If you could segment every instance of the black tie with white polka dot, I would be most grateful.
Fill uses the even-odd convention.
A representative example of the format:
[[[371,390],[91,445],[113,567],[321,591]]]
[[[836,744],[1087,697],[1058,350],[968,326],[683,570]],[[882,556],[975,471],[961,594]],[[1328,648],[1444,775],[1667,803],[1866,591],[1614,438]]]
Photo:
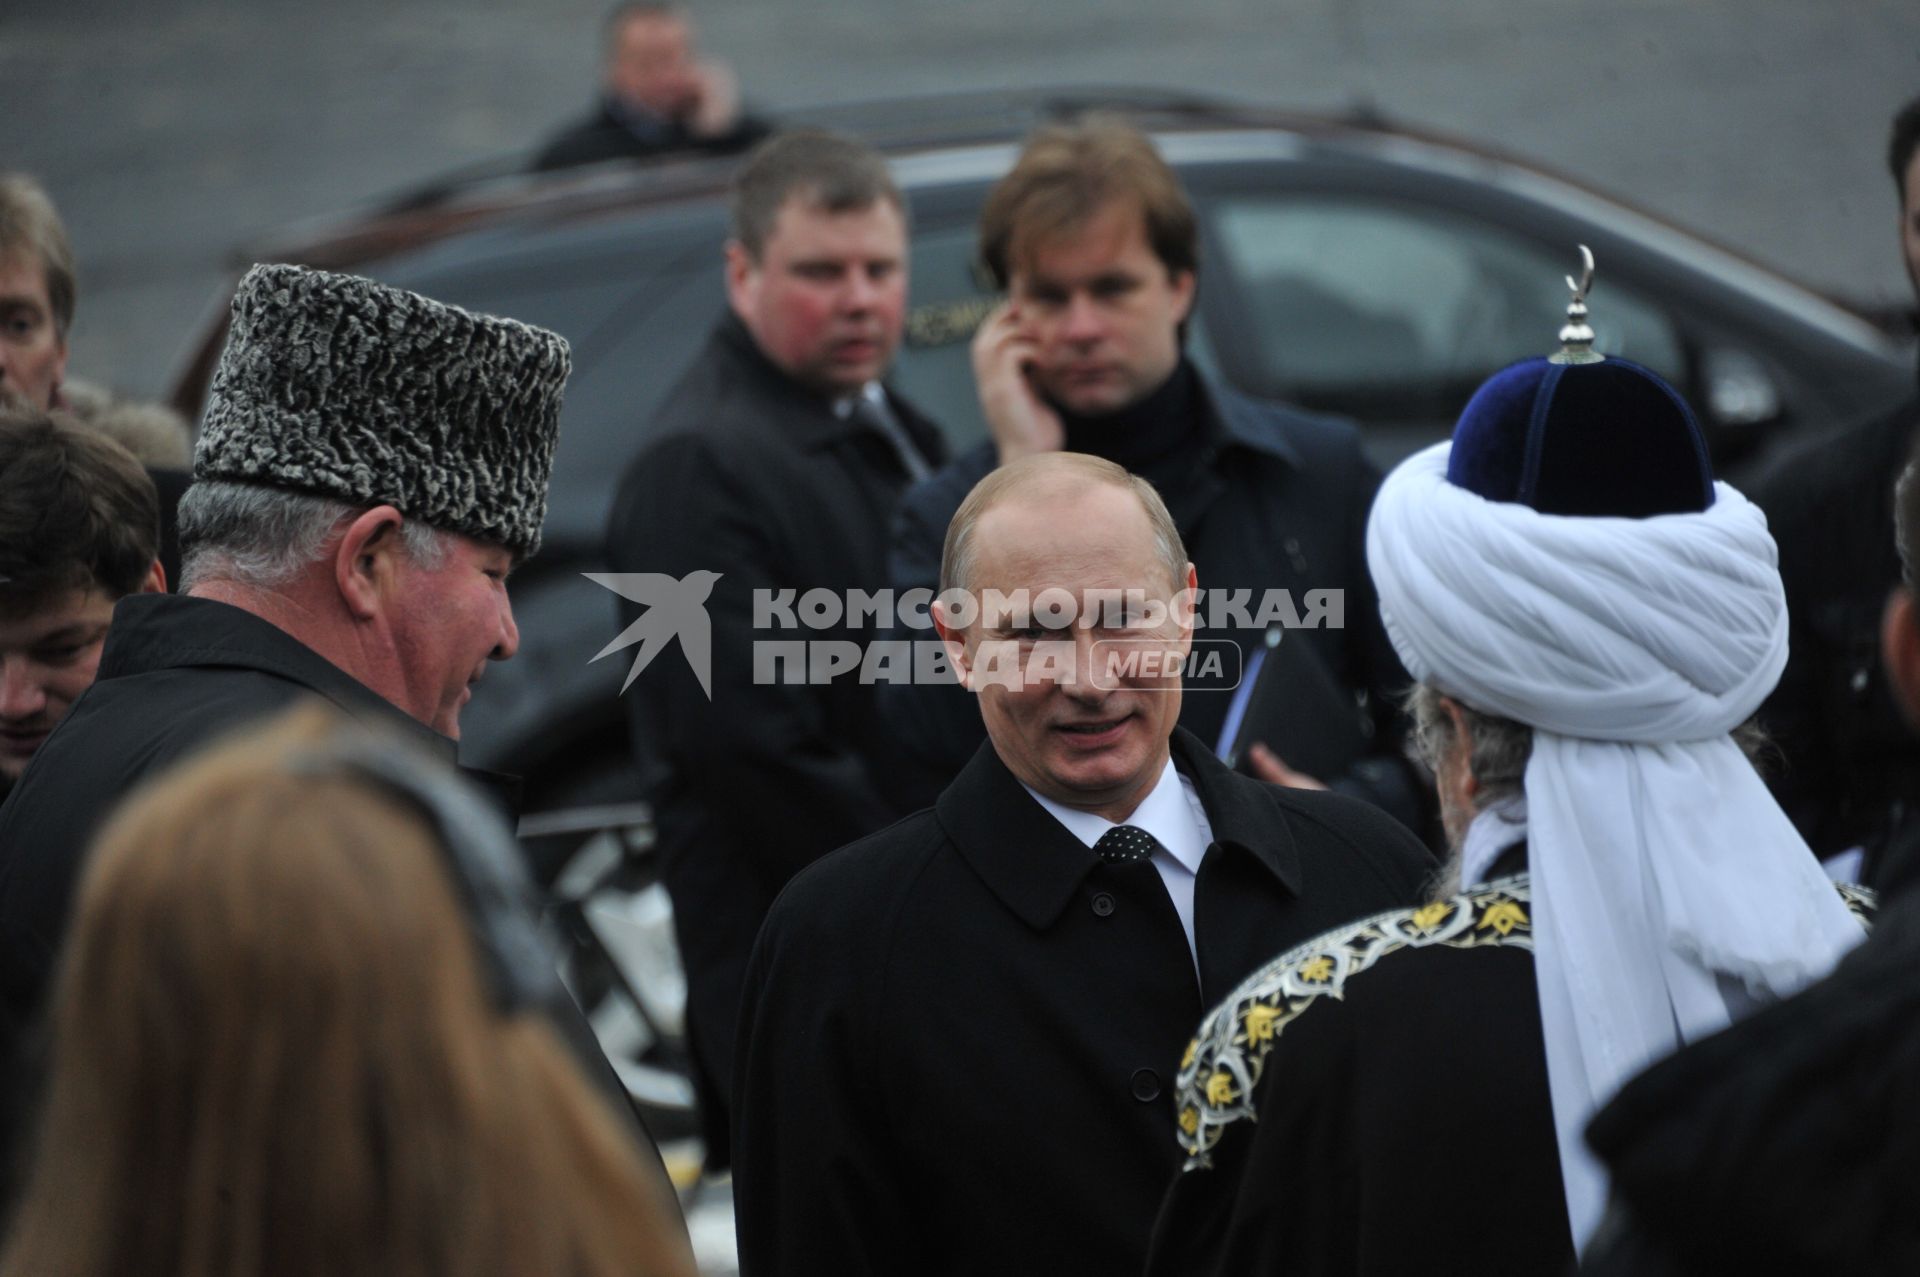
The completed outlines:
[[[1162,845],[1149,832],[1136,826],[1122,825],[1109,830],[1097,840],[1093,850],[1107,863],[1126,863],[1149,859]]]

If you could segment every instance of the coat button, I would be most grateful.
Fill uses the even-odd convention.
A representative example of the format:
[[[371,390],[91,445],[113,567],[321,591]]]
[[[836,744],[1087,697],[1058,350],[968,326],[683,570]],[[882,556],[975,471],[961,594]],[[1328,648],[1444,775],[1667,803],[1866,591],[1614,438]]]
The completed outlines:
[[[1160,1080],[1154,1070],[1142,1068],[1132,1075],[1132,1092],[1137,1101],[1147,1103],[1156,1100],[1161,1094]]]
[[[1104,918],[1109,916],[1115,911],[1115,902],[1113,896],[1105,891],[1096,893],[1092,898],[1091,905],[1092,911],[1096,916]]]

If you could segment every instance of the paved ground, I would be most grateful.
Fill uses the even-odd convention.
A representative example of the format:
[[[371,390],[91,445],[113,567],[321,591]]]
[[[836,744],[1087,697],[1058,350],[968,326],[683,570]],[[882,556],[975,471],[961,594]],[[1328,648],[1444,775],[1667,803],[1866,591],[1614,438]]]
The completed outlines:
[[[1789,273],[1872,301],[1899,300],[1892,200],[1879,158],[1887,116],[1920,86],[1920,6],[1904,0],[1462,0],[1444,7],[1416,0],[1062,0],[1045,7],[1014,0],[693,1],[709,47],[731,59],[756,99],[773,108],[909,91],[1057,82],[1195,87],[1285,105],[1332,109],[1366,98],[1390,115],[1473,137],[1550,164],[1736,244]],[[338,210],[431,173],[529,144],[589,98],[600,0],[0,0],[0,98],[12,127],[1,163],[39,173],[64,209],[79,248],[83,295],[72,368],[140,394],[162,387],[238,243],[306,216]]]

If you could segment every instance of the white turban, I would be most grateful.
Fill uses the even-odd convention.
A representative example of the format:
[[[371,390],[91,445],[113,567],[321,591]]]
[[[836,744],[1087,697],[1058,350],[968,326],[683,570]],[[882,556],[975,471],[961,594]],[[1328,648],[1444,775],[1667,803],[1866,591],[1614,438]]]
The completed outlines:
[[[1584,1125],[1629,1077],[1679,1046],[1719,1031],[1749,1000],[1781,997],[1824,975],[1863,932],[1729,733],[1752,714],[1777,682],[1787,657],[1787,617],[1775,546],[1760,510],[1723,483],[1706,511],[1638,518],[1560,516],[1483,498],[1446,480],[1450,443],[1413,455],[1384,481],[1369,522],[1367,552],[1387,632],[1410,674],[1476,709],[1533,727],[1533,745],[1524,780],[1536,971],[1553,1104],[1574,1242],[1583,1249],[1605,1210],[1605,1176],[1584,1145]]]

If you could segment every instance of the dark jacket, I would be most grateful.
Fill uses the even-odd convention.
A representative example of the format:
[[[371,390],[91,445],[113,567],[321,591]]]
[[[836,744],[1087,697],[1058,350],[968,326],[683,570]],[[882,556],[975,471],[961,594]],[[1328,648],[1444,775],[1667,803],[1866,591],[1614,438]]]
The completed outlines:
[[[176,595],[131,595],[117,602],[94,683],[43,745],[0,813],[0,970],[7,1016],[18,1027],[38,1010],[66,924],[85,849],[116,802],[142,780],[241,726],[316,693],[355,719],[396,729],[451,764],[455,744],[417,722],[284,631],[249,612],[220,602]]]
[[[1148,1274],[1211,1277],[1274,1273],[1318,1277],[1503,1272],[1558,1277],[1574,1260],[1556,1141],[1531,953],[1530,894],[1524,872],[1475,889],[1450,903],[1359,922],[1272,961],[1209,1016],[1179,1082],[1181,1142],[1189,1160],[1171,1187],[1155,1230]],[[1502,856],[1501,874],[1522,866],[1524,851]]]
[[[987,744],[931,808],[830,856],[796,878],[770,912],[747,975],[736,1076],[735,1191],[743,1274],[793,1274],[1135,1273],[1142,1264],[1153,1214],[1178,1161],[1169,1088],[1197,1017],[1265,957],[1342,919],[1413,901],[1432,866],[1422,846],[1404,828],[1368,806],[1332,794],[1287,791],[1231,773],[1192,735],[1175,730],[1174,764],[1193,783],[1215,834],[1194,884],[1199,981],[1178,915],[1152,862],[1105,864],[1026,792]]]
[[[537,172],[620,159],[641,159],[674,152],[723,154],[744,151],[772,132],[769,124],[743,113],[728,131],[711,137],[694,135],[682,121],[622,110],[603,98],[593,112],[560,130],[543,145],[532,166]]]
[[[94,682],[44,744],[0,812],[0,1043],[0,1068],[14,1098],[33,1087],[44,1043],[36,1038],[55,958],[66,928],[88,845],[117,802],[138,784],[215,741],[302,699],[317,697],[356,721],[392,732],[453,765],[456,743],[434,732],[276,626],[248,611],[212,600],[166,593],[128,596],[117,603]],[[556,1028],[616,1111],[632,1115],[629,1098],[576,1006],[550,1007]],[[468,770],[464,773],[511,816],[518,789],[510,778]],[[4,1160],[23,1114],[17,1107],[0,1118],[0,1163]]]
[[[615,572],[720,573],[706,606],[711,628],[711,699],[677,647],[651,661],[626,696],[636,749],[658,826],[659,850],[689,981],[689,1019],[712,1156],[725,1156],[724,1104],[742,971],[764,912],[791,875],[820,855],[882,827],[908,810],[896,781],[901,760],[881,742],[872,689],[849,674],[822,685],[755,682],[755,640],[853,642],[872,636],[844,622],[829,629],[755,629],[754,591],[877,591],[884,578],[884,529],[908,478],[899,458],[876,431],[836,416],[827,400],[795,383],[760,352],[742,323],[730,314],[665,401],[650,444],[622,477],[609,526],[607,561]],[[926,457],[936,465],[945,455],[937,429],[896,396],[890,402]],[[623,602],[621,624],[635,621],[642,610]]]
[[[1912,1207],[1913,1187],[1920,1175],[1920,946],[1920,899],[1908,895],[1881,913],[1871,935],[1823,981],[1661,1062],[1627,1085],[1590,1125],[1587,1138],[1609,1171],[1614,1204],[1582,1271],[1598,1277],[1715,1277],[1723,1273],[1884,1274],[1920,1272],[1920,1215]]]
[[[1880,621],[1888,594],[1902,577],[1895,543],[1893,487],[1911,452],[1920,418],[1920,397],[1834,436],[1814,440],[1782,456],[1753,486],[1750,495],[1764,510],[1778,549],[1790,620],[1790,659],[1778,686],[1759,714],[1785,759],[1772,781],[1777,798],[1816,853],[1825,858],[1857,845],[1868,849],[1861,880],[1876,887],[1885,882],[1884,852],[1897,834],[1920,818],[1920,744],[1895,705],[1879,650]]]
[[[1342,792],[1374,802],[1414,829],[1424,829],[1421,792],[1402,752],[1404,728],[1395,697],[1409,682],[1385,634],[1365,558],[1365,526],[1381,476],[1364,454],[1358,433],[1350,424],[1253,399],[1205,377],[1200,379],[1202,427],[1200,468],[1180,492],[1164,493],[1204,592],[1247,590],[1253,612],[1268,589],[1285,589],[1302,612],[1313,589],[1344,590],[1344,627],[1295,630],[1286,639],[1308,641],[1336,683],[1366,695],[1373,745],[1349,775],[1320,777]],[[973,486],[997,465],[996,448],[988,441],[908,492],[893,525],[887,575],[896,593],[937,586],[941,553],[949,521]],[[962,767],[985,735],[974,699],[956,684],[882,686],[879,697],[889,726],[904,745],[945,777]],[[1217,744],[1231,695],[1189,683],[1179,722],[1209,744]],[[1265,636],[1259,628],[1202,626],[1195,630],[1196,646],[1227,639],[1240,648],[1239,669]]]

